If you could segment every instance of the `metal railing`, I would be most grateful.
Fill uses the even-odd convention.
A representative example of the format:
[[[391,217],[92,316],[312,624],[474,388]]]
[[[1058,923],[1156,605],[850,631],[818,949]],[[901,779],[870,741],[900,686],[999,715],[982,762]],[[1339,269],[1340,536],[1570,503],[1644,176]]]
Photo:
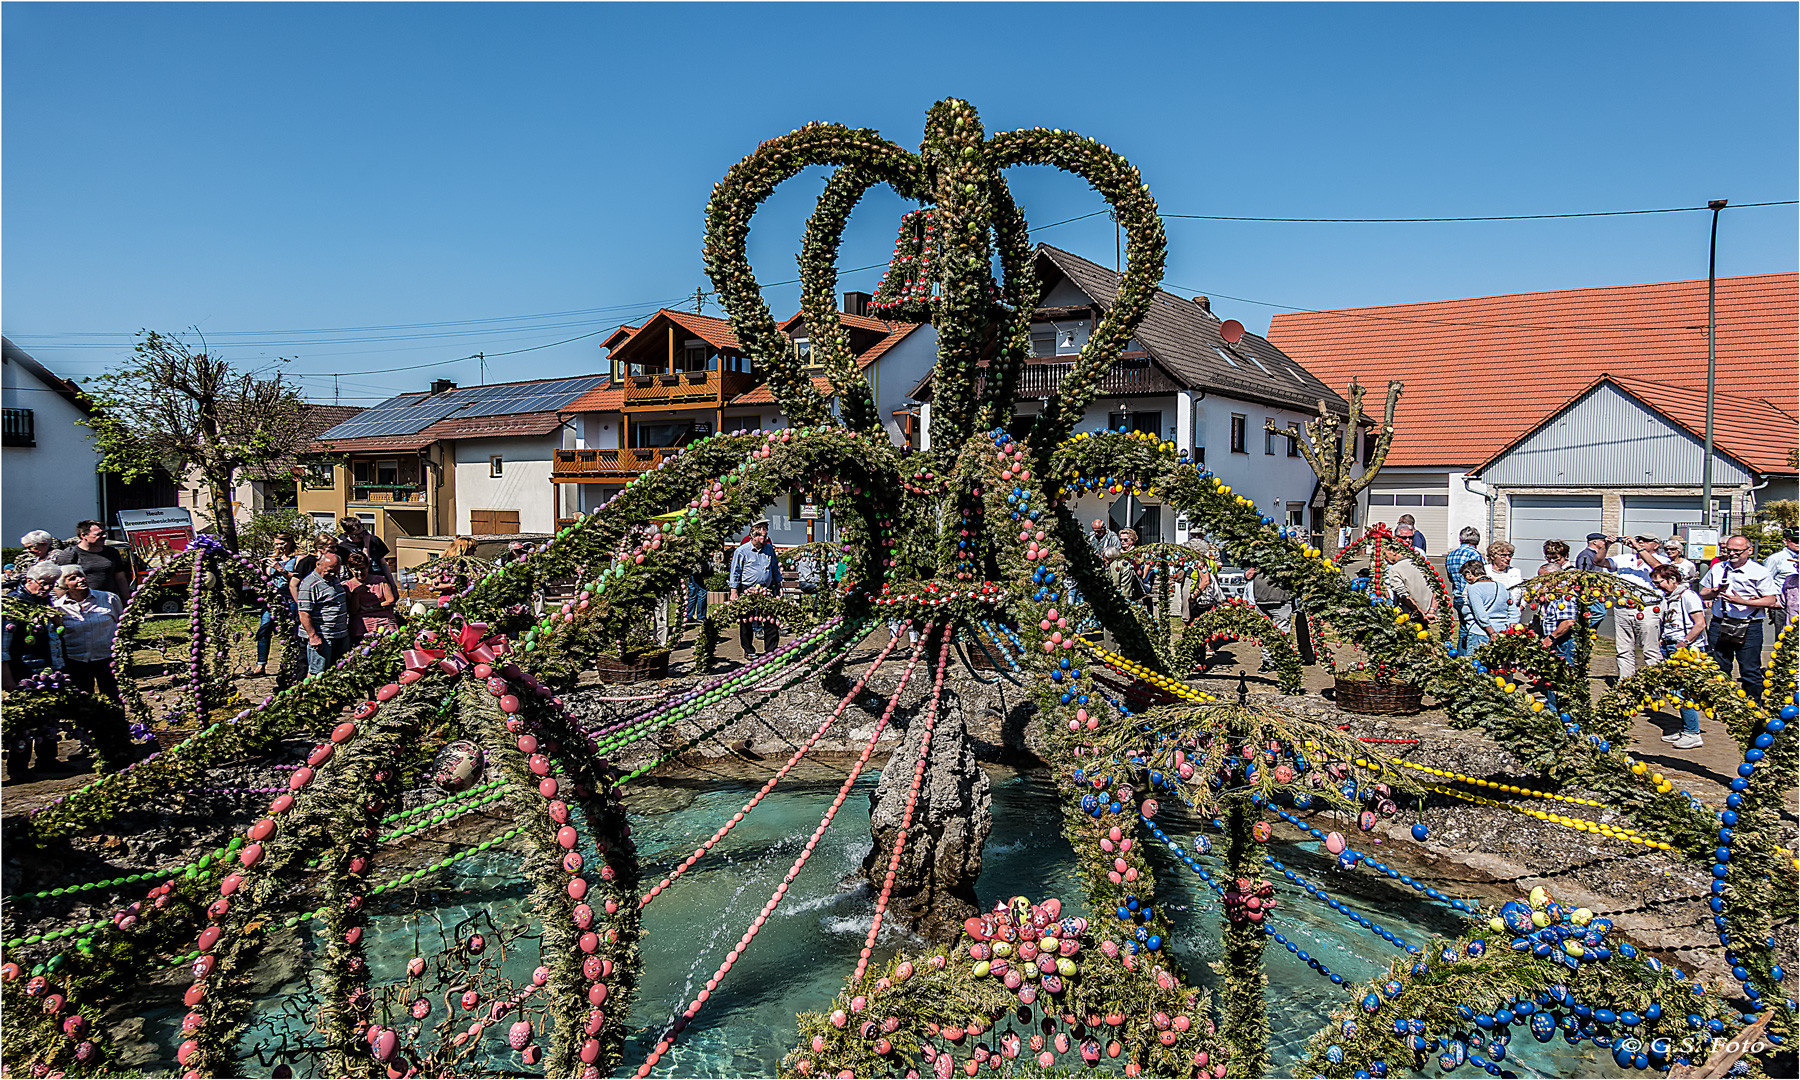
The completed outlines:
[[[34,410],[27,408],[5,408],[4,413],[3,442],[4,446],[24,447],[35,447],[35,425]]]
[[[1100,381],[1100,394],[1107,395],[1172,393],[1182,389],[1179,384],[1144,358],[1124,358],[1113,362]],[[1028,362],[1021,366],[1016,395],[1021,401],[1048,397],[1056,393],[1074,365],[1068,362]],[[986,373],[978,374],[976,394],[985,392]]]

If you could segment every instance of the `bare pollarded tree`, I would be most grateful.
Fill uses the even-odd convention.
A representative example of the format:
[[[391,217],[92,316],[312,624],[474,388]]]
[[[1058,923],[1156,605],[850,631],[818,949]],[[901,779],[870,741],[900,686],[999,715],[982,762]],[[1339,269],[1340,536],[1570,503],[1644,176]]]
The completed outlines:
[[[103,470],[117,473],[128,482],[160,466],[178,477],[196,471],[207,488],[210,523],[230,547],[238,545],[231,496],[240,476],[268,479],[274,466],[305,449],[310,437],[305,406],[292,384],[235,370],[228,361],[204,351],[197,352],[177,338],[147,330],[135,347],[132,360],[123,368],[97,377],[84,389],[98,410],[82,422],[94,430]]]
[[[1382,423],[1366,461],[1358,472],[1358,435],[1365,389],[1353,379],[1348,392],[1349,413],[1347,418],[1329,409],[1325,400],[1318,401],[1318,418],[1293,427],[1277,428],[1271,420],[1265,422],[1265,431],[1292,439],[1318,478],[1325,497],[1322,530],[1329,544],[1350,518],[1356,495],[1367,487],[1381,470],[1389,451],[1394,433],[1394,412],[1404,384],[1393,380],[1388,383]]]

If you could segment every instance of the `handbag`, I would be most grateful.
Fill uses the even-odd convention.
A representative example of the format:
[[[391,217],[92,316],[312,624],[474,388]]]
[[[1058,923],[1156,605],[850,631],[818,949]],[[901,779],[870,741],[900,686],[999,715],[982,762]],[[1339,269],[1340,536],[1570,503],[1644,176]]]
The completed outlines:
[[[1713,621],[1717,628],[1716,646],[1720,649],[1736,650],[1743,647],[1746,643],[1752,619],[1720,616]]]

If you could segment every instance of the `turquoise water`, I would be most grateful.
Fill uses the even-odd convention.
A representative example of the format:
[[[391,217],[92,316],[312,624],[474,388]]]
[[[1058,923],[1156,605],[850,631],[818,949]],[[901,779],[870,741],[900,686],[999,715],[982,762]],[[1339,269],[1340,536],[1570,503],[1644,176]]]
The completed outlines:
[[[866,887],[838,887],[869,851],[868,798],[879,776],[865,772],[774,915],[658,1068],[655,1076],[773,1076],[780,1059],[796,1042],[795,1014],[824,1007],[854,968],[873,918],[874,897]],[[780,787],[715,850],[725,858],[704,860],[644,912],[644,974],[632,1019],[638,1030],[625,1049],[623,1076],[633,1073],[670,1018],[692,1000],[783,878],[843,781]],[[1073,880],[1074,857],[1051,805],[1055,789],[1041,776],[1001,773],[992,784],[994,827],[986,846],[978,895],[984,909],[1012,895],[1062,896],[1069,914],[1088,914]],[[681,811],[635,819],[634,833],[645,878],[653,881],[692,852],[695,837],[704,838],[733,815],[760,785],[714,781]],[[874,960],[924,944],[884,921]]]
[[[869,850],[868,797],[879,776],[863,775],[784,901],[656,1070],[658,1076],[771,1076],[796,1037],[795,1015],[825,1006],[854,967],[873,916],[873,898],[866,886],[840,887]],[[644,911],[643,971],[619,1076],[632,1074],[674,1015],[691,1001],[779,884],[843,780],[830,777],[783,784],[704,859]],[[403,982],[406,958],[436,953],[440,940],[480,931],[499,943],[497,928],[530,926],[521,888],[508,882],[515,857],[497,851],[455,863],[403,913],[377,914],[367,935],[374,982]],[[1042,773],[991,772],[994,823],[977,892],[984,908],[1015,894],[1062,897],[1069,914],[1089,915],[1074,876],[1074,855],[1061,833],[1053,786]],[[627,797],[646,887],[682,861],[760,787],[760,781],[712,775],[699,783],[672,783],[637,789]],[[1368,871],[1339,872],[1313,845],[1271,844],[1269,853],[1349,905],[1415,945],[1459,929],[1460,916]],[[1376,975],[1399,950],[1351,923],[1270,870],[1279,887],[1278,929],[1353,984]],[[1267,952],[1273,1067],[1286,1074],[1324,1018],[1348,995],[1271,940]],[[1151,840],[1163,905],[1178,929],[1169,949],[1194,981],[1211,988],[1219,949],[1217,896]],[[1525,1076],[1620,1076],[1608,1054],[1536,1041],[1524,1033],[1510,1045],[1506,1066]],[[301,975],[270,994],[242,1046],[270,1048],[302,1031],[306,979]],[[523,984],[538,961],[536,938],[525,937],[488,953],[489,979]],[[518,1055],[506,1048],[504,1022],[490,1030],[474,1063],[509,1074],[521,1068]],[[923,943],[884,922],[875,961]],[[179,1009],[147,1018],[172,1044]],[[317,1074],[308,1054],[282,1054],[300,1075]],[[1164,822],[1172,836],[1191,844],[1192,823]],[[309,964],[319,943],[309,934],[300,941]],[[441,986],[428,1024],[444,1017]],[[462,1027],[474,1016],[458,1011]]]

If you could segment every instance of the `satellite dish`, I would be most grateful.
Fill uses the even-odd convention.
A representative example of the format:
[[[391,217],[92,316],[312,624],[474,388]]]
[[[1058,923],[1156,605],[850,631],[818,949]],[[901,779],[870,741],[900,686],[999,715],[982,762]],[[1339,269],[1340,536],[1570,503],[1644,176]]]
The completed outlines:
[[[1240,321],[1233,319],[1228,319],[1221,324],[1219,333],[1225,342],[1235,346],[1242,338],[1245,332],[1245,327]]]

